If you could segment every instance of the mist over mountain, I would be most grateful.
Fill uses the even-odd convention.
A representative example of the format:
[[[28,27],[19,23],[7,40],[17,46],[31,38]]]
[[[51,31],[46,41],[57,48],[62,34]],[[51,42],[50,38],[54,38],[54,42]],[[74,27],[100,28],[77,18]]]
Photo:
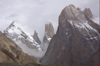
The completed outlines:
[[[38,34],[35,30],[34,33],[33,35],[32,35],[28,33],[21,29],[20,25],[19,25],[15,22],[13,21],[4,31],[4,35],[5,35],[13,41],[19,46],[20,46],[21,49],[26,53],[33,57],[37,60],[41,59],[44,55],[46,51],[50,41],[52,38],[54,34],[54,29],[52,23],[48,22],[45,24],[45,29],[44,27],[45,30],[43,38],[43,42],[42,40],[41,42],[38,36]]]
[[[31,35],[34,33],[30,32],[36,30],[38,33],[39,37],[41,41],[43,40],[42,36],[44,36],[45,27],[44,27],[46,22],[52,22],[52,23],[54,26],[55,32],[56,32],[58,24],[58,18],[59,14],[61,11],[66,5],[73,4],[77,7],[79,7],[83,9],[87,7],[88,8],[90,8],[94,15],[97,16],[99,13],[99,0],[84,0],[83,2],[79,0],[54,0],[56,1],[52,0],[0,0],[0,24],[1,22],[0,26],[1,26],[0,30],[2,31],[8,27],[4,27],[6,26],[10,26],[8,25],[11,24],[12,20],[13,21],[17,22],[17,24],[20,24],[21,28],[25,30],[23,31],[30,33]],[[41,25],[43,26],[38,26]]]
[[[40,55],[42,53],[38,54],[37,52],[39,51],[42,51],[42,49],[41,46],[38,44],[38,42],[35,41],[35,39],[31,35],[22,30],[15,22],[12,22],[10,25],[10,26],[8,26],[9,27],[4,30],[4,33],[7,37],[14,41],[17,44],[22,48],[23,51],[26,53],[27,53],[32,56],[39,57],[38,55]],[[36,53],[37,53],[37,54]],[[35,54],[36,54],[36,55]],[[43,55],[43,54],[42,54]]]
[[[30,0],[0,0],[0,66],[100,66],[100,59],[99,61],[100,55],[100,36],[99,9],[99,0],[83,0],[85,1],[77,0]]]

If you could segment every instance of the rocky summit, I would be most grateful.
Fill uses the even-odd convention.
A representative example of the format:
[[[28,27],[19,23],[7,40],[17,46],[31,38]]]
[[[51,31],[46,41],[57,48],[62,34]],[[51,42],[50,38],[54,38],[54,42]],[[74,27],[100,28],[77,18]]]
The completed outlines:
[[[43,41],[43,51],[45,51],[45,53],[48,47],[49,43],[54,35],[54,28],[51,22],[47,22],[45,25],[45,29]]]
[[[5,31],[4,29],[4,34],[9,38],[14,41],[18,44],[20,43],[21,44],[22,43],[28,47],[28,48],[40,50],[40,45],[34,40],[32,36],[20,28],[18,24],[13,21],[6,29]]]
[[[43,42],[46,42],[51,40],[51,39],[54,35],[54,29],[52,23],[48,22],[45,24],[45,34],[43,40]]]
[[[77,8],[75,6],[71,4],[71,5],[67,6],[62,11],[59,17],[59,26],[58,26],[58,29],[55,35],[54,36],[51,40],[48,48],[47,51],[43,59],[41,61],[43,64],[52,64],[52,63],[58,63],[61,64],[62,66],[88,66],[90,64],[90,66],[95,66],[96,65],[96,66],[100,66],[98,64],[97,65],[95,64],[94,63],[96,63],[96,61],[93,61],[94,62],[92,65],[92,60],[98,60],[99,58],[97,58],[98,57],[98,52],[97,52],[99,50],[99,44],[100,44],[100,25],[96,24],[93,19],[95,19],[95,18],[92,13],[91,10],[89,8],[86,8],[86,9],[82,10],[80,8]],[[98,63],[98,61],[97,62]],[[89,64],[87,65],[87,64]],[[91,59],[90,59],[91,58]],[[95,58],[96,58],[96,59]],[[90,62],[90,63],[89,63]]]
[[[13,41],[19,46],[20,46],[23,51],[31,56],[32,56],[36,58],[37,57],[36,53],[41,51],[41,47],[39,43],[35,40],[37,38],[34,39],[32,35],[29,34],[20,28],[18,24],[14,22],[13,22],[4,30],[4,34]],[[40,57],[39,55],[38,57]]]
[[[41,42],[38,36],[38,34],[35,29],[34,33],[33,38],[38,44],[41,44]]]

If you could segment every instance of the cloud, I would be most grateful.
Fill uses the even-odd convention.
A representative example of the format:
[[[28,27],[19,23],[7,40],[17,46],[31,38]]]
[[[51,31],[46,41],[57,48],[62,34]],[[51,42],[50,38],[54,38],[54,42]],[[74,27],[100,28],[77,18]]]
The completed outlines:
[[[94,14],[98,16],[99,10],[99,3],[98,1],[100,0],[83,0],[85,1],[77,0],[72,1],[74,0],[0,0],[0,29],[2,32],[5,28],[6,30],[7,25],[8,27],[9,25],[12,21],[14,21],[20,24],[23,29],[31,34],[33,34],[35,29],[36,31],[37,29],[38,34],[39,32],[39,36],[42,40],[44,34],[44,30],[45,26],[44,28],[46,22],[52,22],[56,32],[57,29],[58,23],[58,18],[60,14],[60,13],[64,7],[70,4],[74,4],[77,7],[84,8],[88,7],[89,9],[90,7],[93,13]]]

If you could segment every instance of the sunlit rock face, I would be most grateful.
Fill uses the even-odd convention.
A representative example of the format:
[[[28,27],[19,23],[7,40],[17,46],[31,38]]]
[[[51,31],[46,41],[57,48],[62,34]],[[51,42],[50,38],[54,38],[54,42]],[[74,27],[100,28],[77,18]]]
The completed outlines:
[[[44,42],[50,41],[51,39],[54,35],[54,29],[52,23],[48,22],[45,24],[45,33],[43,41]]]
[[[43,41],[43,51],[46,51],[48,47],[49,43],[54,35],[54,28],[51,22],[47,22],[45,25],[45,31]]]
[[[93,21],[94,17],[90,9],[86,8],[85,10],[81,10],[80,8],[77,8],[73,5],[68,5],[70,6],[66,6],[62,11],[59,17],[59,24],[58,29],[56,33],[52,39],[51,40],[49,44],[49,46],[46,53],[44,57],[41,61],[44,65],[45,64],[60,63],[63,66],[85,66],[87,63],[89,59],[95,52],[99,50],[100,38],[100,25],[97,24]]]

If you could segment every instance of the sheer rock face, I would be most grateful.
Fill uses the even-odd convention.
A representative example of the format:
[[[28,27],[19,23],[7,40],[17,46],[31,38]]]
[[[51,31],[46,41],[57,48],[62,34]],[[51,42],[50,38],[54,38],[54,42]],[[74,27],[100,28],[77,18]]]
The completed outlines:
[[[86,66],[100,66],[100,51],[99,49],[96,53],[91,56]]]
[[[54,35],[54,29],[52,23],[48,22],[45,24],[45,34],[43,40],[43,51],[46,51],[48,47],[49,43]]]
[[[93,18],[93,15],[90,9],[89,8],[85,8],[84,12],[86,13],[84,14],[90,18]]]
[[[41,44],[41,42],[38,36],[38,34],[35,30],[34,33],[33,37],[35,41],[39,44]]]
[[[48,41],[46,40],[50,41],[54,34],[54,29],[52,23],[49,23],[49,22],[45,24],[45,33],[43,41],[44,42]]]
[[[98,50],[99,50],[100,38],[100,26],[98,24],[94,23],[92,19],[93,17],[92,13],[89,12],[92,12],[88,9],[86,9],[82,11],[81,9],[77,8],[73,5],[68,5],[70,6],[65,7],[62,11],[59,17],[59,24],[57,32],[54,36],[50,42],[49,46],[45,55],[43,59],[41,60],[43,64],[47,64],[58,63],[62,64],[64,66],[82,66],[86,65],[86,62],[87,64],[89,58]]]

